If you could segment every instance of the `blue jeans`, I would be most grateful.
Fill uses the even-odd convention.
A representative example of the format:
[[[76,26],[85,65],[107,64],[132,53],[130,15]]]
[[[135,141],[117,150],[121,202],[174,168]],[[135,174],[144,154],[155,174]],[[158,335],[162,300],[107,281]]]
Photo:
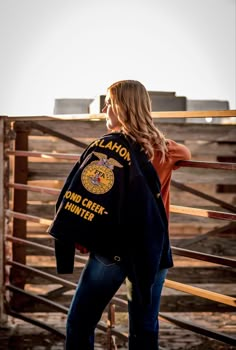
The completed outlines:
[[[66,328],[66,335],[65,350],[94,350],[94,333],[96,326],[100,319],[105,308],[111,299],[118,290],[126,278],[126,271],[122,263],[116,263],[99,255],[91,254],[82,273],[72,300],[68,314]],[[130,290],[133,286],[127,280],[128,296],[129,328],[129,350],[139,350],[140,343],[139,338],[141,336],[146,345],[146,340],[154,335],[155,340],[157,344],[158,323],[157,315],[159,310],[161,292],[164,280],[167,273],[166,269],[159,272],[156,277],[155,282],[152,288],[152,304],[140,311],[140,305],[136,304],[134,295],[133,300],[129,300]],[[152,350],[158,349],[157,345],[154,347],[146,347],[147,349]]]

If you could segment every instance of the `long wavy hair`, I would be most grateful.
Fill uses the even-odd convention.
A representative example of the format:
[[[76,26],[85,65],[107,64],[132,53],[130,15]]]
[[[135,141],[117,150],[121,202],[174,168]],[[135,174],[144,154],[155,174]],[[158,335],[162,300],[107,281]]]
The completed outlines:
[[[167,153],[167,142],[164,135],[154,124],[151,112],[151,102],[149,94],[143,84],[135,80],[122,80],[112,84],[108,89],[110,97],[110,102],[114,112],[117,116],[123,132],[131,137],[135,141],[139,143],[142,147],[150,160],[152,160],[156,151],[161,151],[161,161],[164,161]]]

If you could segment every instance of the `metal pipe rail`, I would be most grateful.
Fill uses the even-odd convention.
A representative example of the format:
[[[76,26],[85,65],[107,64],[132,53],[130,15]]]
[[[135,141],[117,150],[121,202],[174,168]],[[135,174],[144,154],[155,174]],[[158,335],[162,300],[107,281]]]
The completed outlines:
[[[7,284],[6,287],[8,290],[16,292],[24,295],[29,297],[29,298],[33,299],[51,306],[52,307],[61,312],[67,314],[68,310],[68,308],[61,305],[41,296],[36,295],[32,293],[26,291],[20,288],[18,288],[10,284]],[[105,332],[106,332],[107,328],[106,327],[102,321],[100,321],[97,326],[97,328]],[[34,320],[35,325],[37,321],[38,324],[38,321]],[[8,310],[11,312],[12,312],[10,309]],[[60,335],[59,331],[58,334]],[[16,311],[15,314],[17,314]]]
[[[220,332],[213,331],[205,327],[200,327],[195,324],[171,317],[163,313],[159,313],[159,319],[161,320],[168,321],[178,326],[183,328],[211,338],[222,342],[226,344],[235,345],[236,338],[227,335]],[[68,308],[63,308],[60,304],[52,302],[46,298],[37,296],[33,294],[11,285],[5,285],[8,290],[23,294],[31,298],[46,304],[48,304],[57,310],[66,314],[68,312]],[[19,313],[16,312],[9,309],[8,314],[18,318],[52,332],[64,338],[65,338],[65,333],[61,332],[55,328],[47,325],[43,323]],[[123,340],[128,340],[128,334],[121,332],[115,328],[114,323],[113,326],[110,330],[111,334],[119,337]],[[97,328],[105,332],[107,331],[107,326],[101,321],[97,324]]]
[[[165,286],[169,288],[184,292],[190,294],[218,302],[231,306],[236,307],[236,298],[226,296],[222,294],[209,291],[196,287],[173,281],[166,279],[165,282]],[[21,264],[17,262],[8,260],[7,263],[8,264],[26,269],[51,279],[52,277],[54,281],[63,282],[63,279],[47,274],[46,273],[31,267]],[[17,238],[7,235],[6,239],[13,241],[23,244],[29,245],[48,250],[52,251],[54,248],[47,247],[30,241]],[[66,286],[76,287],[76,284],[71,282],[67,282]],[[87,259],[85,257],[83,263],[85,263]]]
[[[172,212],[185,213],[183,214],[193,215],[205,217],[211,217],[222,218],[222,219],[235,221],[236,216],[230,213],[220,212],[216,212],[207,210],[192,208],[187,207],[183,207],[171,205],[170,208]],[[16,184],[10,183],[9,182],[8,187],[20,190],[25,190],[35,192],[44,193],[54,195],[59,195],[60,191],[61,190],[38,186],[32,186],[23,184],[15,183]],[[227,207],[228,211],[229,209],[234,212],[236,211],[236,208],[228,205]],[[228,204],[221,201],[217,201],[217,204],[222,204],[220,205],[224,207]],[[215,198],[210,196],[209,201],[211,198],[213,202],[215,202]]]
[[[217,211],[200,209],[187,207],[170,205],[171,212],[203,217],[213,218],[221,220],[229,220],[235,222],[236,220],[236,214],[234,214],[222,212]],[[50,225],[51,221],[52,220],[42,218],[35,216],[18,212],[7,209],[5,212],[6,216],[10,217],[11,216],[19,219],[32,221],[41,224]]]
[[[202,335],[205,335],[213,339],[221,341],[227,344],[234,345],[236,340],[236,338],[227,335],[222,333],[213,331],[205,327],[201,327],[194,324],[190,322],[183,321],[166,315],[163,313],[159,313],[159,318],[170,322],[182,327],[183,328],[188,329]],[[59,311],[66,313],[68,312],[68,308],[66,308],[57,303],[53,302],[45,297],[36,295],[32,293],[28,292],[7,283],[6,288],[12,291],[23,294],[31,298],[43,303],[48,304]],[[37,273],[64,285],[76,287],[76,284],[60,278],[58,278],[52,275],[46,274],[41,271],[29,267],[12,261],[8,261],[8,264],[15,265],[24,269]],[[123,339],[127,340],[127,335],[123,333],[116,329],[114,323],[110,333],[119,336]],[[112,299],[110,304],[115,303],[127,308],[127,301],[122,300],[116,297],[112,298]],[[104,331],[107,331],[107,327],[100,321],[97,328]],[[38,321],[28,318],[28,321],[32,321],[33,324],[41,325]],[[165,284],[168,288],[169,284],[173,284],[173,281],[166,280]],[[215,296],[214,300],[217,301],[218,297],[217,293],[210,292]],[[15,312],[15,316],[20,316],[18,317],[24,316]],[[203,292],[200,288],[195,288],[201,293]],[[52,331],[57,333],[57,330],[53,328]],[[114,319],[114,314],[109,317]],[[11,314],[12,310],[9,310],[9,314]],[[206,295],[202,295],[202,297],[206,297]],[[178,284],[176,281],[174,284]],[[173,285],[171,288],[175,288]],[[48,325],[48,331],[50,328]]]
[[[15,177],[20,179],[11,184],[8,179],[5,185],[7,189],[13,189],[14,193],[21,194],[29,191],[58,196],[60,190],[53,188],[29,185],[27,183],[28,158],[40,158],[46,162],[55,159],[61,160],[66,159],[68,163],[78,161],[80,157],[81,153],[61,153],[28,151],[28,143],[29,130],[35,129],[37,135],[43,133],[60,139],[82,148],[86,147],[87,143],[83,142],[59,132],[37,122],[45,120],[68,120],[68,116],[38,116],[33,120],[28,117],[9,117],[10,122],[16,122],[24,123],[15,131],[19,141],[15,151],[8,149],[5,150],[5,157],[14,157],[17,161],[17,165],[22,164],[21,175]],[[63,293],[67,290],[74,289],[76,284],[27,265],[25,261],[14,261],[14,259],[7,259],[6,264],[14,268],[30,272],[63,286],[58,289],[41,296],[27,292],[22,288],[9,284],[5,285],[7,289],[15,293],[22,293],[30,299],[39,301],[51,306],[65,313],[67,312],[67,308],[50,300],[50,295],[59,295]],[[8,208],[3,210],[5,217],[9,219],[13,217],[13,222],[17,223],[15,230],[15,236],[6,233],[4,239],[8,242],[12,242],[16,252],[16,245],[20,245],[24,247],[29,246],[45,250],[51,253],[55,249],[50,247],[28,240],[26,234],[18,237],[18,230],[23,232],[27,221],[43,225],[50,225],[51,220],[37,216],[27,214],[26,205],[21,212],[21,201],[19,199],[16,207],[18,210]],[[181,184],[183,190],[209,200],[230,212],[226,212],[202,209],[175,205],[171,205],[170,210],[173,213],[183,214],[234,222],[236,221],[236,207]],[[233,309],[236,307],[236,301],[235,297],[209,291],[204,289],[167,279],[165,282],[165,287],[177,290],[198,297],[227,305]],[[159,313],[159,319],[172,323],[178,326],[223,342],[227,344],[236,344],[236,339],[223,333],[213,331],[203,327],[171,317],[163,313]],[[236,111],[212,111],[152,112],[153,118],[203,118],[236,117]],[[174,254],[214,264],[235,268],[236,266],[236,260],[225,257],[202,253],[172,246],[172,250]],[[111,301],[108,312],[108,322],[105,326],[99,323],[98,327],[107,332],[108,336],[115,335],[127,340],[127,334],[120,332],[115,326],[115,308],[111,305],[115,305],[127,311],[127,301],[114,296]],[[181,161],[176,164],[181,167],[228,170],[232,171],[236,170],[236,163],[223,162]],[[85,114],[83,115],[73,116],[72,120],[76,119],[91,122],[105,119],[104,114],[91,115]],[[31,319],[22,314],[9,309],[8,313],[22,319],[44,328],[42,324],[36,320]],[[87,257],[76,254],[75,259],[83,264],[87,262]],[[229,142],[233,142],[231,130],[227,129],[230,135]],[[220,142],[224,142],[224,137],[217,137]],[[178,183],[172,181],[173,186],[178,187]],[[47,329],[51,331],[57,332],[57,329]],[[19,226],[19,222],[24,224]],[[65,336],[61,333],[61,337]]]
[[[28,151],[18,150],[16,151],[6,151],[7,155],[11,156],[24,157],[37,157],[47,159],[51,158],[60,159],[65,159],[77,161],[79,158],[81,154],[66,154],[60,153],[44,152]],[[236,163],[222,162],[210,162],[189,160],[187,161],[180,161],[176,162],[176,165],[183,167],[191,167],[198,168],[213,169],[232,170],[236,170]]]

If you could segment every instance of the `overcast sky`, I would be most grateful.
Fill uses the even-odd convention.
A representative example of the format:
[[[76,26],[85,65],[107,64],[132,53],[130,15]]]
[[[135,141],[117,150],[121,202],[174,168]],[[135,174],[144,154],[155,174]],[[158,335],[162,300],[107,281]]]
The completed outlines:
[[[100,94],[104,94],[108,85],[117,80],[130,78],[140,80],[148,90],[163,91],[175,91],[177,96],[185,96],[189,99],[229,100],[230,109],[235,109],[236,82],[235,63],[236,59],[235,8],[235,0],[56,0],[0,0],[0,114],[15,115],[53,114],[54,98],[93,98]]]

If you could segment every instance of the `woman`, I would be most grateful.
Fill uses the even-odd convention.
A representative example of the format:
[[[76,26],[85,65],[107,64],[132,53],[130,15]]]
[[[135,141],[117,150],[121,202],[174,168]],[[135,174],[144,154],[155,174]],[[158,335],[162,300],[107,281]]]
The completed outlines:
[[[90,251],[88,261],[82,273],[70,307],[67,320],[66,349],[94,350],[94,331],[106,306],[124,281],[126,281],[128,301],[129,323],[129,350],[158,350],[158,315],[162,288],[168,270],[173,264],[168,232],[169,196],[171,173],[177,161],[190,159],[190,152],[186,147],[168,139],[155,127],[151,114],[151,102],[147,89],[137,80],[123,80],[113,84],[108,88],[103,111],[106,115],[106,125],[109,133],[88,146],[66,180],[56,206],[57,213],[48,231],[55,239],[55,248],[58,273],[73,273],[75,246],[83,251]],[[131,226],[135,233],[128,233]]]

